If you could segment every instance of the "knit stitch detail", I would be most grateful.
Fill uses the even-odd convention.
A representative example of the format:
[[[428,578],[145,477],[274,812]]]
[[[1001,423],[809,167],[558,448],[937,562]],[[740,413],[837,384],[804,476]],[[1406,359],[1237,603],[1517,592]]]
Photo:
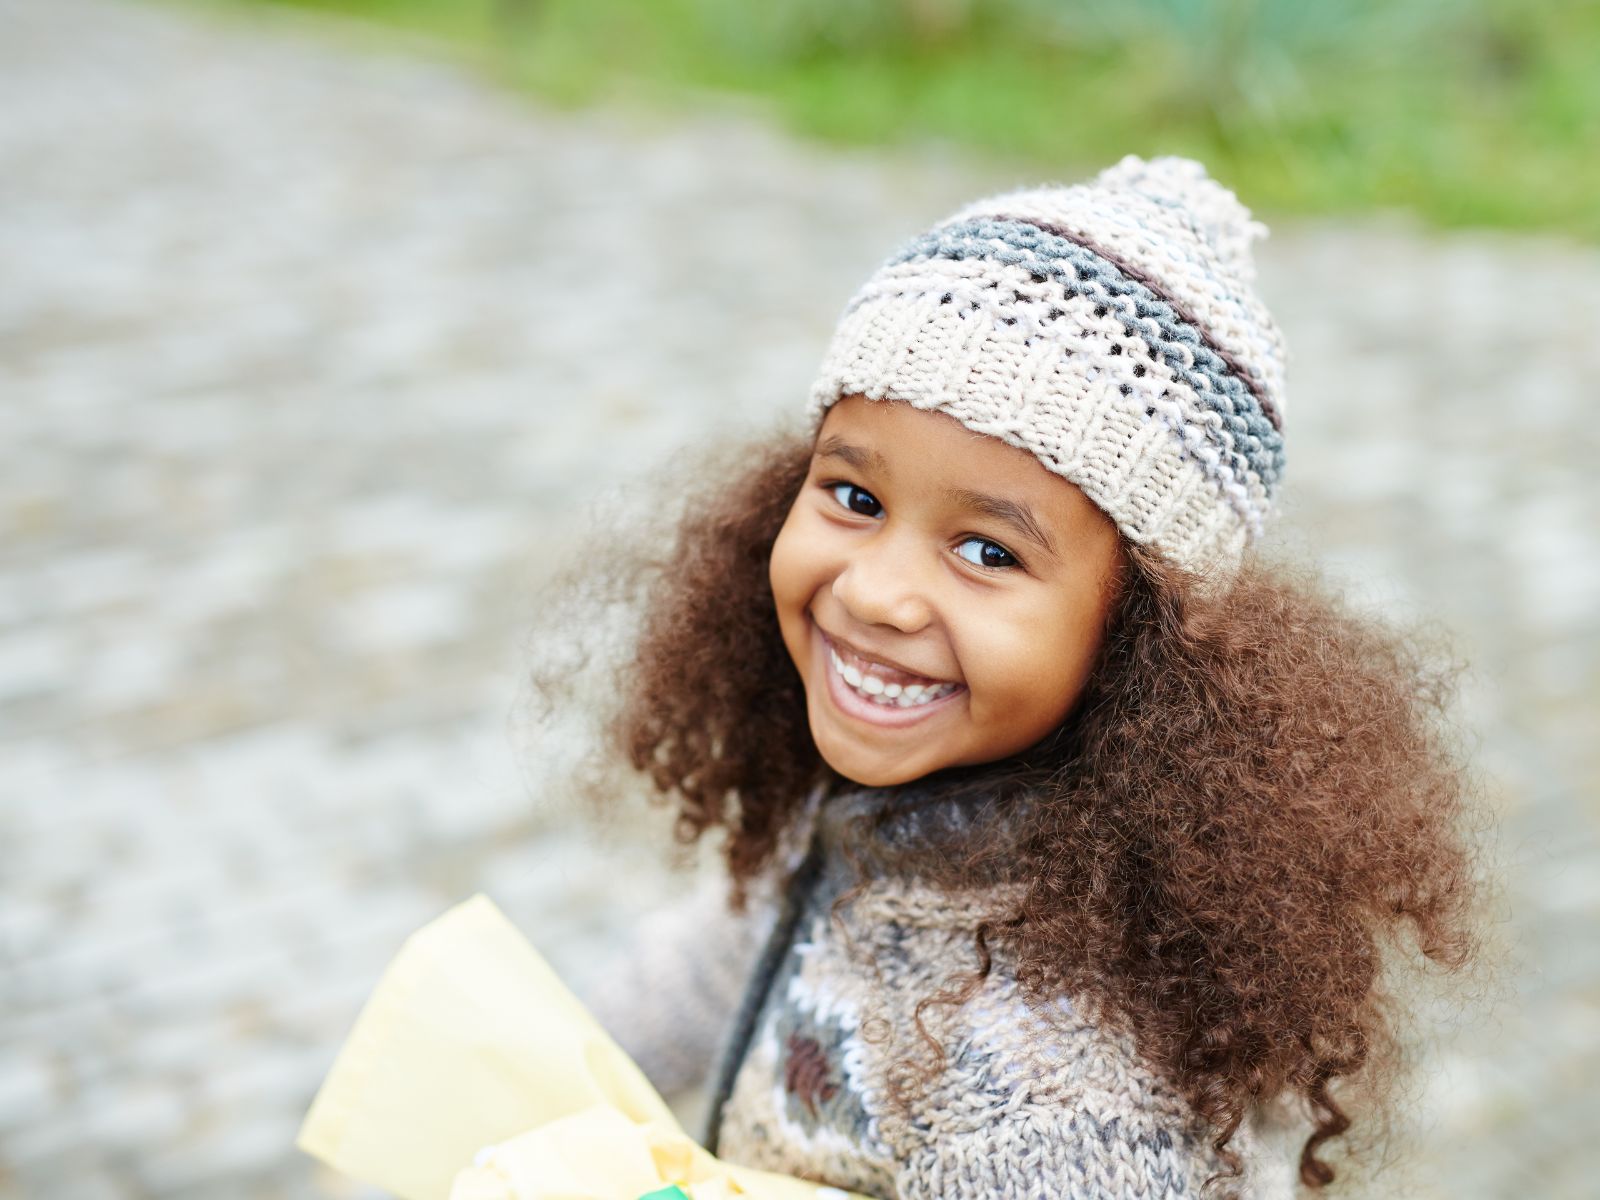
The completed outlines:
[[[1042,1004],[1023,995],[1003,932],[991,937],[991,971],[964,1005],[931,1007],[920,1014],[924,1026],[944,1047],[943,1067],[897,1105],[892,1086],[907,1054],[925,1054],[917,1024],[918,1002],[976,970],[974,930],[979,922],[1005,920],[1027,885],[1021,880],[953,894],[892,869],[893,862],[914,862],[916,845],[935,845],[978,820],[1007,819],[977,802],[936,797],[866,836],[854,818],[873,809],[878,794],[867,792],[830,801],[817,827],[818,870],[800,902],[800,913],[721,1112],[716,1151],[729,1160],[896,1200],[1072,1197],[1087,1200],[1200,1197],[1205,1178],[1224,1169],[1205,1130],[1174,1086],[1141,1059],[1131,1037],[1108,1022],[1092,999],[1072,994]],[[1260,1140],[1254,1114],[1236,1134],[1233,1146],[1247,1164],[1241,1190],[1253,1200],[1289,1200],[1294,1187],[1283,1155]]]
[[[1209,177],[1201,163],[1175,156],[1161,156],[1147,161],[1129,154],[1118,163],[1100,173],[1095,183],[1109,189],[1134,191],[1169,208],[1207,242],[1219,261],[1231,272],[1247,283],[1255,279],[1250,242],[1268,236],[1268,227],[1253,218],[1232,192]]]
[[[1223,235],[1239,248],[1245,268],[1221,254],[1204,230],[1206,221],[1170,196],[1154,196],[1143,190],[1104,183],[1119,172],[1115,166],[1086,185],[1024,189],[980,200],[960,210],[950,220],[1001,214],[1049,226],[1087,240],[1116,261],[1135,267],[1145,278],[1159,280],[1162,291],[1185,307],[1217,342],[1250,367],[1248,372],[1261,379],[1275,404],[1282,410],[1287,352],[1278,328],[1254,290],[1245,234]],[[1265,233],[1265,226],[1251,221],[1250,226]]]
[[[1066,296],[1085,296],[1116,314],[1124,338],[1142,341],[1143,356],[1161,361],[1191,387],[1196,398],[1222,419],[1214,428],[1218,443],[1238,470],[1251,469],[1271,487],[1283,473],[1283,442],[1279,431],[1248,376],[1238,375],[1227,357],[1207,345],[1204,333],[1145,283],[1133,279],[1094,250],[1029,223],[999,219],[964,222],[923,236],[906,248],[895,263],[930,257],[961,259],[982,257],[1027,268],[1031,279],[1055,278]],[[998,307],[1025,299],[1021,293],[996,297]],[[1001,321],[1020,321],[1021,313],[1004,312]],[[1111,354],[1123,352],[1123,345],[1112,341]]]
[[[1192,340],[1186,332],[1176,339],[1197,346],[1206,335],[1203,322],[1189,311],[1176,297],[1167,294],[1162,283],[1108,249],[1096,244],[1088,238],[1038,219],[1028,220],[1002,215],[994,220],[1029,226],[1051,236],[1077,245],[1112,267],[1123,277],[1140,285],[1175,314],[1181,325],[1196,332]],[[1202,346],[1206,353],[1215,355],[1223,361],[1225,372],[1240,378],[1251,391],[1258,405],[1275,430],[1282,430],[1281,415],[1252,367],[1222,345],[1207,340]]]

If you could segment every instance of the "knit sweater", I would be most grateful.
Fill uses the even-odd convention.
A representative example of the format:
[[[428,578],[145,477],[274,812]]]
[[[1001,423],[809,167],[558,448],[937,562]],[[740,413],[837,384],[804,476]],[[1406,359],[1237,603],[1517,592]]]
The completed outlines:
[[[716,968],[749,963],[748,980],[721,1041],[705,1143],[728,1161],[808,1178],[890,1200],[1066,1198],[1092,1200],[1200,1197],[1206,1177],[1225,1171],[1206,1131],[1171,1084],[1142,1061],[1131,1040],[1098,1021],[1089,998],[1065,995],[1044,1006],[1023,999],[1005,939],[992,937],[990,971],[964,1003],[923,1007],[920,1024],[944,1049],[939,1063],[918,1030],[917,1003],[974,975],[981,961],[973,931],[1016,905],[1022,884],[1004,879],[966,894],[935,889],[905,867],[921,853],[947,853],[976,820],[995,820],[991,807],[931,795],[870,838],[855,818],[884,802],[885,794],[864,789],[818,802],[797,838],[784,885],[750,919],[708,923],[703,897],[683,931],[701,951],[685,957],[699,983],[680,1005],[664,971],[655,972],[647,1005],[622,1010],[614,989],[596,1010],[661,1087],[686,1082],[669,1075],[707,1047],[706,1020],[724,1019],[727,991],[715,987]],[[1248,1200],[1288,1200],[1296,1194],[1292,1156],[1304,1136],[1288,1109],[1255,1109],[1229,1145],[1244,1159],[1245,1176],[1231,1184]],[[675,1061],[660,1054],[663,1041],[684,1048]],[[651,955],[667,953],[657,925]]]

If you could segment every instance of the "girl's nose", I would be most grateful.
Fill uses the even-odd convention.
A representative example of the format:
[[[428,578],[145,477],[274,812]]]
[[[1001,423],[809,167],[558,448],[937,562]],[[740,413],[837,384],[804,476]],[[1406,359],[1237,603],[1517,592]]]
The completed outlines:
[[[880,535],[851,556],[832,582],[831,592],[852,618],[864,625],[888,625],[907,633],[918,632],[930,622],[933,612],[921,572],[910,547]]]

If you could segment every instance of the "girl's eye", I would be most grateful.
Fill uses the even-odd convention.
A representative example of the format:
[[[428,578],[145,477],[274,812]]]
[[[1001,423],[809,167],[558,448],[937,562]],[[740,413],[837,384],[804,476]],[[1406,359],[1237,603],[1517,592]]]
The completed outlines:
[[[963,540],[957,548],[957,554],[965,560],[977,566],[985,568],[1002,568],[1020,566],[1020,562],[1003,547],[988,539],[974,536]],[[968,553],[965,548],[974,546],[979,547],[976,553]]]
[[[848,483],[827,484],[828,490],[833,493],[840,504],[854,512],[868,516],[876,516],[880,507],[875,498],[863,489]]]

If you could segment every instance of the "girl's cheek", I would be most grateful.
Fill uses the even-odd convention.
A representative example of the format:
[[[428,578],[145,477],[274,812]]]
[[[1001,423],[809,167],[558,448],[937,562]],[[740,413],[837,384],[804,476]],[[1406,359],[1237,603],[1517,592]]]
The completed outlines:
[[[770,553],[768,566],[769,582],[775,595],[780,594],[788,573],[788,559],[794,521],[794,513],[792,509],[789,515],[779,532]]]
[[[798,505],[791,512],[780,532],[774,547],[774,559],[780,572],[791,588],[814,584],[822,572],[822,564],[827,552],[827,530],[824,522],[816,515],[803,511]]]
[[[774,543],[768,566],[769,582],[780,618],[798,617],[804,606],[808,593],[805,577],[805,549],[802,516],[792,509],[790,514]]]

